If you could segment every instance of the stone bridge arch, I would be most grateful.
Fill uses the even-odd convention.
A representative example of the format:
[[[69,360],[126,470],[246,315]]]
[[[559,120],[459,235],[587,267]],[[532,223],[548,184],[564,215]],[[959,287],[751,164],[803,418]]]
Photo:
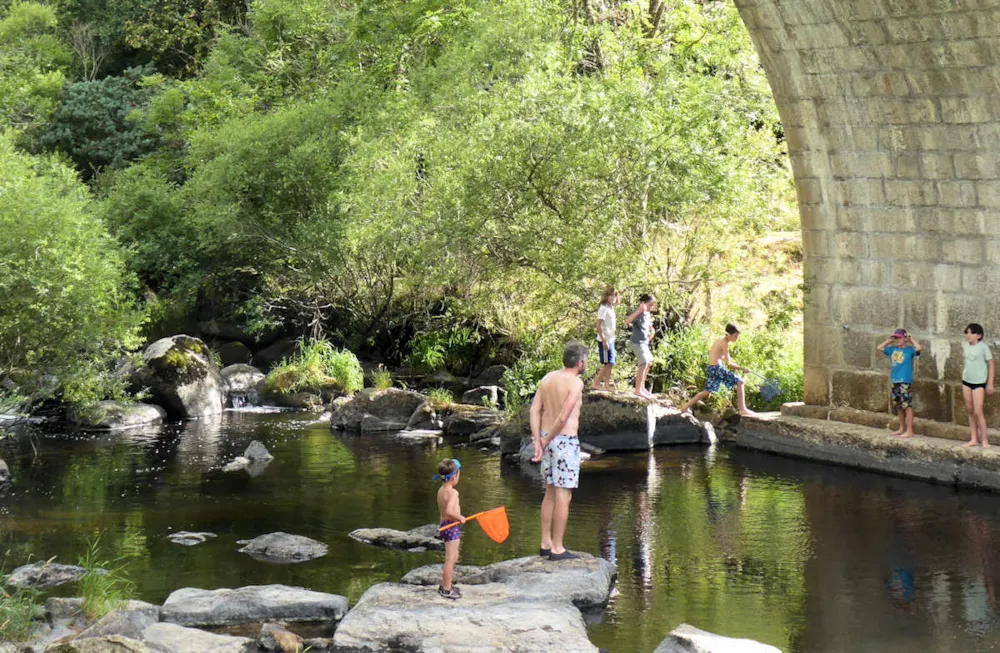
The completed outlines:
[[[925,351],[916,370],[917,416],[944,421],[965,419],[960,387],[962,330],[969,321],[984,324],[990,345],[1000,338],[1000,302],[996,301],[1000,266],[1000,0],[735,0],[768,76],[787,137],[802,221],[806,291],[805,326],[805,403],[838,404],[871,411],[887,411],[887,362],[873,348],[899,325],[925,340]],[[987,401],[992,426],[1000,419],[1000,401]]]

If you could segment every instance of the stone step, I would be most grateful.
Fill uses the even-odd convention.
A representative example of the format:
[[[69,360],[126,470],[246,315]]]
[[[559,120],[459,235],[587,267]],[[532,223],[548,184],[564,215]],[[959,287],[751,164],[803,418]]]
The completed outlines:
[[[953,440],[919,435],[906,439],[892,437],[885,429],[830,420],[774,413],[742,418],[733,430],[735,445],[742,447],[782,455],[796,457],[937,483],[1000,492],[1000,446],[963,448]]]
[[[782,404],[781,413],[785,415],[843,422],[883,429],[896,429],[899,424],[898,416],[887,413],[862,410],[840,406],[829,406],[809,405],[798,402]],[[914,432],[929,437],[957,440],[967,440],[969,436],[968,425],[920,418],[914,418]],[[1000,438],[1000,429],[988,429],[991,438]]]

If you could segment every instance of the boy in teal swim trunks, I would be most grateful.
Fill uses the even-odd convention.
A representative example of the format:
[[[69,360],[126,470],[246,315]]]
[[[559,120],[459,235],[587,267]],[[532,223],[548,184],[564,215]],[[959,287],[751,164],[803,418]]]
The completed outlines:
[[[729,349],[730,344],[737,341],[740,335],[739,328],[730,322],[725,328],[725,335],[714,343],[710,349],[709,362],[706,372],[706,382],[705,389],[694,396],[686,405],[681,408],[681,412],[690,411],[693,406],[711,394],[719,391],[723,385],[731,389],[736,388],[739,414],[747,416],[756,414],[746,407],[744,385],[742,379],[730,370],[748,371],[743,367],[736,364],[731,359]]]
[[[438,474],[434,476],[434,480],[442,480],[442,486],[438,491],[437,496],[440,518],[440,527],[456,522],[463,524],[466,520],[461,513],[458,491],[454,488],[459,483],[461,463],[456,459],[447,459],[441,461],[438,466]],[[445,543],[445,559],[439,593],[442,597],[455,600],[461,598],[461,592],[454,586],[452,581],[454,570],[458,560],[459,554],[461,532],[458,524],[441,532],[441,537]]]

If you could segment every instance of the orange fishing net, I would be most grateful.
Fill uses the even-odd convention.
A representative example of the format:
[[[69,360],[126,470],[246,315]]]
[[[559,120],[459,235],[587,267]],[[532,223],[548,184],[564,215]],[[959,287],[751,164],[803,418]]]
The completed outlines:
[[[509,523],[504,505],[490,510],[474,514],[466,518],[466,522],[470,521],[474,519],[478,521],[481,527],[488,537],[494,541],[500,543],[504,542],[509,535]],[[441,527],[440,532],[459,524],[455,522]]]

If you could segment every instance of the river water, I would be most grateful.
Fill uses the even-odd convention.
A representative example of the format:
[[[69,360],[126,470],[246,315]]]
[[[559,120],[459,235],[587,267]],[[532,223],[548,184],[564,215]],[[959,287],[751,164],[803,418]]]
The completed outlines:
[[[724,448],[686,447],[607,457],[586,464],[573,502],[567,545],[615,561],[620,574],[611,605],[589,632],[594,643],[614,653],[650,653],[670,630],[684,621],[720,634],[757,639],[791,653],[965,653],[1000,650],[997,597],[1000,580],[1000,497]],[[57,555],[57,561],[73,563],[95,533],[101,532],[107,558],[123,555],[140,598],[157,603],[181,587],[235,587],[250,584],[283,583],[346,595],[353,604],[372,583],[396,580],[409,569],[440,560],[442,554],[397,552],[354,543],[346,534],[358,527],[379,526],[407,529],[437,520],[432,477],[439,458],[458,457],[464,466],[460,490],[465,513],[505,504],[511,521],[511,538],[498,546],[473,526],[463,536],[462,563],[483,564],[537,552],[540,481],[516,467],[502,467],[496,454],[453,446],[407,443],[388,436],[338,436],[306,414],[229,413],[215,421],[170,425],[136,434],[104,436],[47,435],[40,440],[37,459],[26,441],[0,441],[0,452],[16,478],[12,494],[0,501],[0,544],[4,569]],[[298,533],[329,543],[329,556],[297,565],[268,565],[236,552],[236,541],[275,531]],[[222,474],[217,468],[243,451],[252,438],[263,442],[276,458],[260,477]],[[212,531],[219,537],[190,548],[170,543],[165,536],[176,530]]]

